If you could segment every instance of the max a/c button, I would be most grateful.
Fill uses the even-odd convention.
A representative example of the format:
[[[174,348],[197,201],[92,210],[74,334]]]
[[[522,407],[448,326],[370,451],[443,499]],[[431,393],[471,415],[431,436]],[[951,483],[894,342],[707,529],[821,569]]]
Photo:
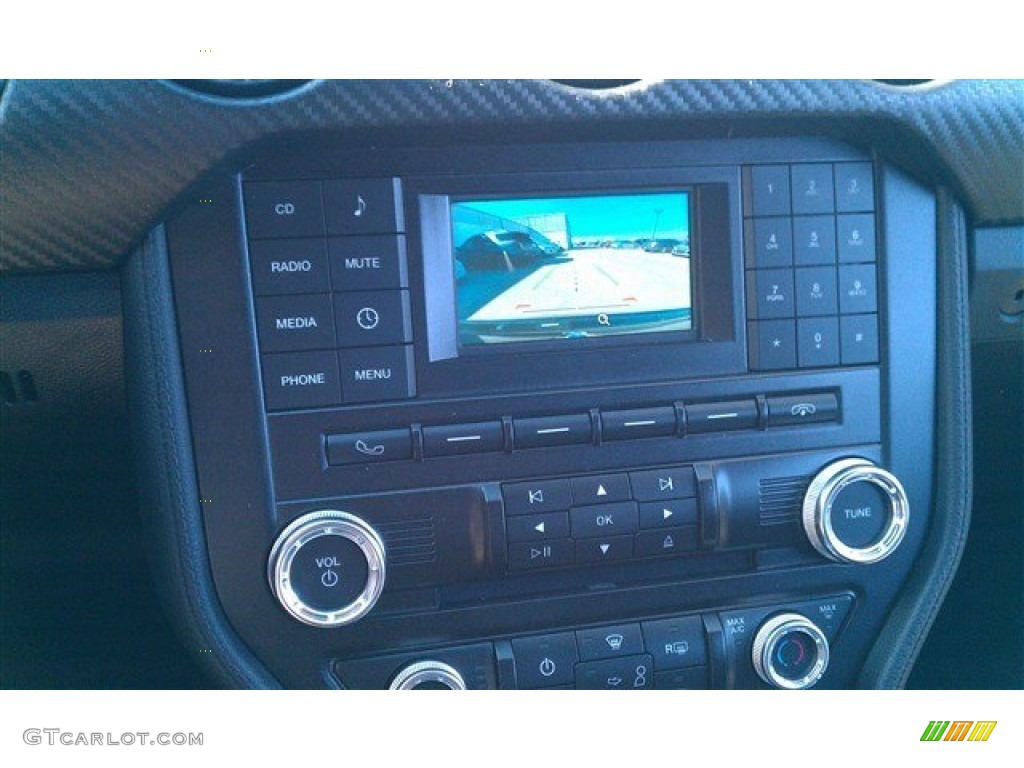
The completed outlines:
[[[408,429],[378,431],[333,435],[327,436],[327,450],[328,464],[333,466],[366,463],[372,463],[412,458],[412,447],[411,434]]]

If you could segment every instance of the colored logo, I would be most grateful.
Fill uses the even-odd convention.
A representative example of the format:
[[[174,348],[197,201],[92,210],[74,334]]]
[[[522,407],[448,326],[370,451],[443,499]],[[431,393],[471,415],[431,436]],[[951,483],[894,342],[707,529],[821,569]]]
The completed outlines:
[[[921,737],[920,741],[987,741],[998,721],[930,721]]]

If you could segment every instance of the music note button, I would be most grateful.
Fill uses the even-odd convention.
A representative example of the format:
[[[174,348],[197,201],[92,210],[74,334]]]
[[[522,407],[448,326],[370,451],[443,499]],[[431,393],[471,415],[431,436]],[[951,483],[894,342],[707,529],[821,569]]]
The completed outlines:
[[[398,178],[379,178],[375,179],[349,179],[325,181],[323,186],[327,231],[329,235],[357,235],[402,233],[405,229],[401,203],[401,184]]]

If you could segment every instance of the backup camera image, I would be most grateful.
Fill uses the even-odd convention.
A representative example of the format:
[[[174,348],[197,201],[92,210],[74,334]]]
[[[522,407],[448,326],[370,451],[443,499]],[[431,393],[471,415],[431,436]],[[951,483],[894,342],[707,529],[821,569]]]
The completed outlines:
[[[668,193],[453,201],[451,211],[460,344],[473,345],[692,330],[689,195],[685,192]]]

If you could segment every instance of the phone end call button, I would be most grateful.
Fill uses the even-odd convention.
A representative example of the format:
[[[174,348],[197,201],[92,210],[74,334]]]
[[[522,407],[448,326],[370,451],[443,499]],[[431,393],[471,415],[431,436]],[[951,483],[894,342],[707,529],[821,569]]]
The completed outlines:
[[[410,429],[390,430],[327,435],[327,454],[328,464],[333,466],[371,463],[398,460],[407,460],[412,458],[412,441]]]

